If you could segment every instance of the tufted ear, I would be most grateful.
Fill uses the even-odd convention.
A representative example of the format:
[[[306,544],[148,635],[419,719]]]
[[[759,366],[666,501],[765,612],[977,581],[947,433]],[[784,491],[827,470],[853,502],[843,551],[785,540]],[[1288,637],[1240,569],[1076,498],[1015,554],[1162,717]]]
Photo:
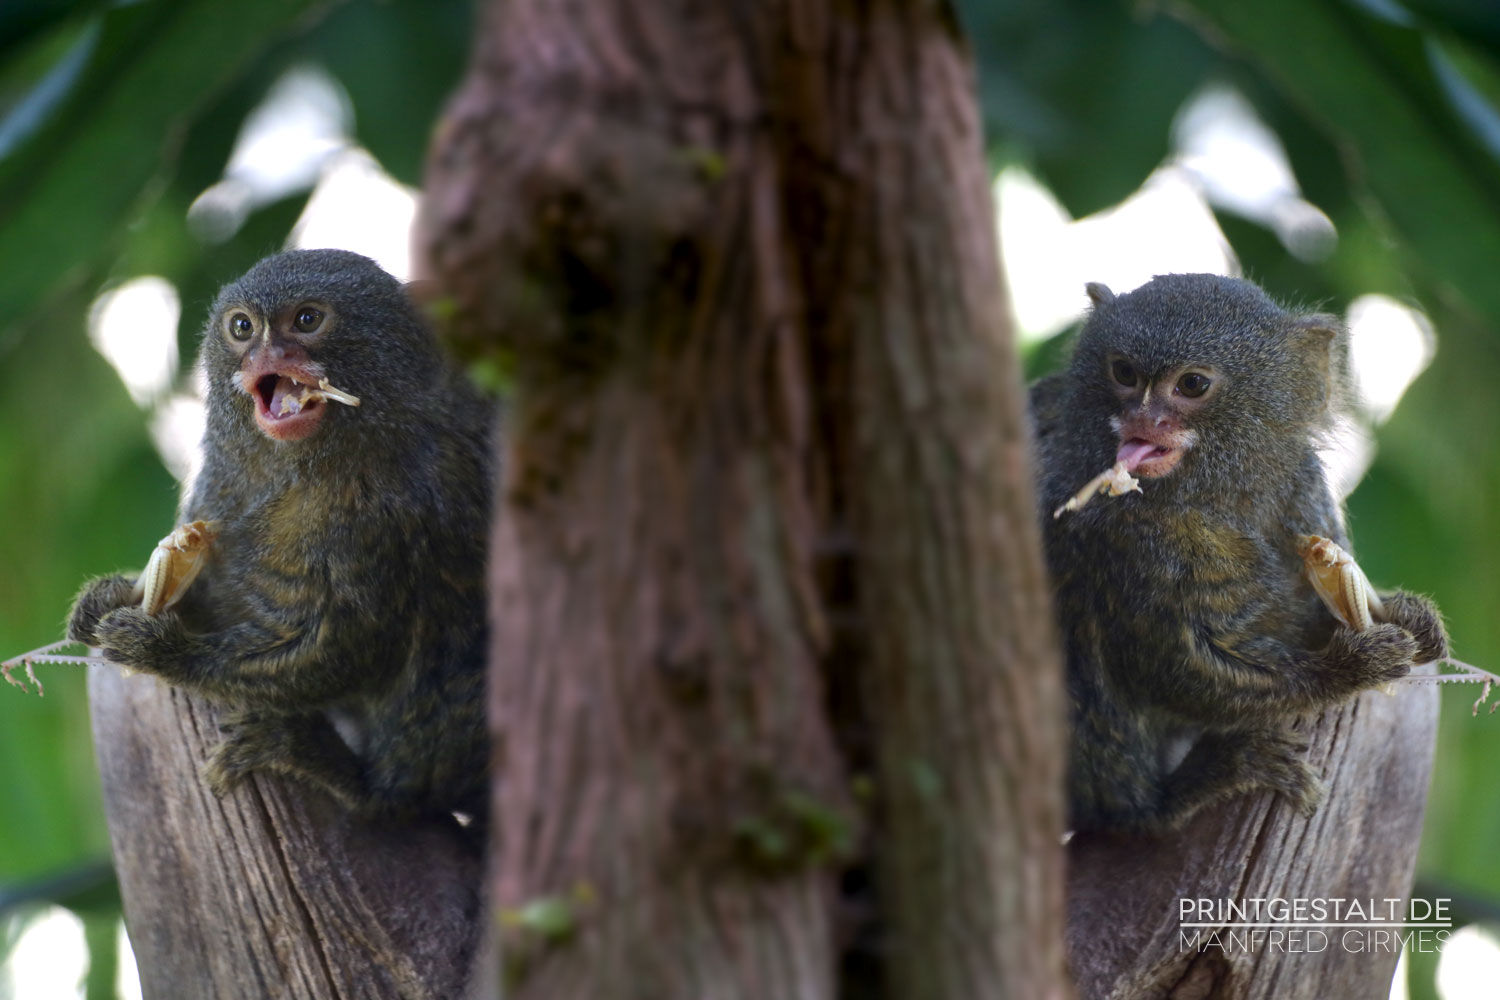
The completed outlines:
[[[1338,367],[1333,362],[1344,349],[1347,339],[1342,320],[1332,314],[1316,313],[1294,317],[1291,326],[1291,335],[1309,361],[1331,368]]]
[[[1298,356],[1304,359],[1310,371],[1316,372],[1323,386],[1322,393],[1325,405],[1336,406],[1339,395],[1340,380],[1345,376],[1345,352],[1347,348],[1347,339],[1341,319],[1331,314],[1315,313],[1292,318],[1291,338],[1298,346]]]
[[[1116,296],[1105,284],[1097,282],[1088,282],[1085,287],[1086,292],[1095,307],[1105,305],[1114,301]]]
[[[1294,329],[1311,342],[1318,339],[1328,342],[1337,340],[1344,329],[1342,321],[1335,315],[1323,313],[1315,313],[1296,317],[1293,322]]]
[[[409,299],[418,306],[426,306],[438,300],[442,293],[441,287],[437,281],[432,279],[414,279],[404,283],[404,290]]]

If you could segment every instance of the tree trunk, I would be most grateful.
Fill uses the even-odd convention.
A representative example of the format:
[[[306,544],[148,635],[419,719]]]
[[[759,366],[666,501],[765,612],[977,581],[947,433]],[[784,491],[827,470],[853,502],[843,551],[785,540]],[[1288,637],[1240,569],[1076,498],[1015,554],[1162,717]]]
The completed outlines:
[[[492,549],[492,715],[498,755],[493,881],[506,972],[523,997],[865,998],[1061,996],[1062,695],[1042,576],[1022,416],[969,64],[947,5],[933,2],[706,4],[517,0],[489,5],[469,76],[440,125],[429,171],[422,253],[453,307],[455,334],[512,358],[516,379]]]
[[[1438,694],[1433,686],[1398,687],[1394,697],[1368,691],[1349,705],[1326,711],[1310,728],[1311,760],[1323,773],[1329,796],[1309,821],[1269,794],[1242,799],[1201,815],[1178,835],[1161,838],[1078,836],[1070,843],[1068,957],[1081,996],[1101,1000],[1218,1000],[1386,997],[1400,952],[1357,927],[1326,929],[1327,942],[1304,938],[1299,945],[1242,947],[1223,925],[1188,929],[1180,924],[1202,920],[1181,917],[1180,900],[1322,899],[1404,900],[1410,891],[1435,743]],[[1192,943],[1195,933],[1207,939],[1217,930],[1223,946],[1200,949]]]
[[[328,800],[259,774],[221,801],[214,797],[197,773],[219,733],[208,703],[142,675],[127,678],[113,665],[90,666],[89,689],[95,741],[126,921],[146,1000],[260,1000],[264,998],[445,1000],[462,995],[478,934],[480,858],[455,825],[368,826],[351,820]]]

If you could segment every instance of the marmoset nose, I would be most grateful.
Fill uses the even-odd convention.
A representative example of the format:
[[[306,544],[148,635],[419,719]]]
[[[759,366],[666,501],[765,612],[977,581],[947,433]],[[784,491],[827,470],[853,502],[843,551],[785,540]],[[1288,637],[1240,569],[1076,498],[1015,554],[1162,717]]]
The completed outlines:
[[[304,362],[308,360],[307,352],[301,345],[284,338],[279,333],[272,332],[265,342],[252,349],[252,353],[258,361],[268,364],[280,364],[286,362]]]

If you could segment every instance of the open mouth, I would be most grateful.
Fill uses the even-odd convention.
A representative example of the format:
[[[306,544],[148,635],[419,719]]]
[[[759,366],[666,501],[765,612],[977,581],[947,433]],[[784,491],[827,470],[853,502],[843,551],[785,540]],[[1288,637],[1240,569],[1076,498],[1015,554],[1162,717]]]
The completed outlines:
[[[297,440],[309,436],[316,428],[326,408],[325,397],[316,385],[301,381],[289,375],[269,372],[254,383],[255,415],[258,426],[268,436],[277,440]]]
[[[1170,471],[1181,457],[1182,449],[1136,437],[1132,437],[1122,442],[1116,456],[1116,462],[1124,464],[1127,471],[1132,475],[1149,478],[1160,476]]]

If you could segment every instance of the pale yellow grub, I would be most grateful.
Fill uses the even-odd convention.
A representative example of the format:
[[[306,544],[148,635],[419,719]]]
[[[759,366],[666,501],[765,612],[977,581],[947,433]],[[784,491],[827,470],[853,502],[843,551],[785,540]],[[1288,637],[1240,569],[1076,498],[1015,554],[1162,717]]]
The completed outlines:
[[[1297,542],[1298,553],[1304,559],[1305,571],[1316,592],[1333,615],[1347,626],[1358,631],[1369,629],[1377,621],[1385,621],[1384,608],[1370,581],[1350,554],[1330,539],[1314,535],[1300,535]]]
[[[218,522],[198,520],[180,526],[158,543],[135,588],[135,595],[148,615],[156,615],[175,606],[202,570],[207,550],[218,534]]]
[[[1053,519],[1060,518],[1064,512],[1077,510],[1083,506],[1102,489],[1110,496],[1120,496],[1130,491],[1141,492],[1139,481],[1130,474],[1123,462],[1119,462],[1096,476],[1053,512]]]

